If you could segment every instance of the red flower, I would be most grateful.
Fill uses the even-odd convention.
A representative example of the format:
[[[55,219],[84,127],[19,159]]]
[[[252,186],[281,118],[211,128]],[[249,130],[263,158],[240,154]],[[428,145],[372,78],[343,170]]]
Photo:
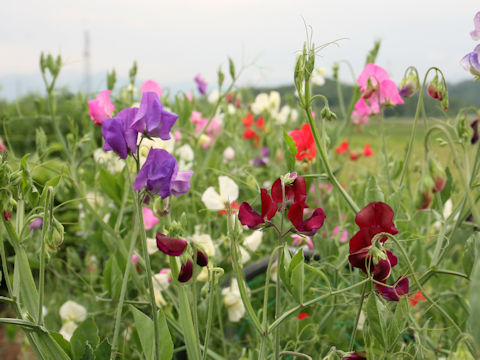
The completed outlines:
[[[425,301],[426,299],[420,291],[417,291],[414,295],[409,298],[409,302],[412,307],[416,306],[420,301]]]
[[[297,317],[298,320],[300,321],[304,319],[308,318],[311,316],[307,313],[300,313]]]
[[[394,235],[398,233],[398,231],[395,226],[393,222],[394,212],[388,204],[381,202],[372,202],[358,212],[355,218],[355,222],[361,229],[366,228],[374,228],[376,232],[374,233],[385,232]],[[382,240],[383,242],[386,238]]]
[[[261,189],[261,214],[259,214],[253,210],[249,203],[243,202],[240,206],[238,217],[242,225],[246,225],[251,229],[257,229],[261,225],[265,223],[265,219],[270,220],[273,218],[277,211],[277,205],[273,202],[266,189]]]
[[[239,204],[234,201],[229,204],[229,207],[227,203],[225,209],[219,210],[218,213],[219,215],[232,214],[236,212],[239,208]]]
[[[335,148],[335,150],[339,155],[347,152],[348,151],[349,143],[347,141],[343,141],[339,146]]]
[[[3,210],[3,216],[6,222],[7,220],[7,222],[10,221],[11,215],[11,213],[6,211],[7,210]]]
[[[354,161],[358,160],[359,156],[359,154],[353,151],[351,152],[350,152],[349,156],[352,161]]]
[[[184,252],[186,245],[187,247],[187,242],[184,240],[176,238],[172,238],[158,232],[156,235],[157,248],[164,253],[170,256],[179,256]]]
[[[399,297],[403,295],[408,294],[409,287],[409,283],[408,278],[400,278],[392,284],[389,285],[394,287],[389,287],[378,284],[375,285],[380,294],[388,300],[393,301],[399,301]]]
[[[296,159],[301,161],[305,160],[309,161],[316,157],[316,147],[312,132],[309,124],[304,124],[300,129],[292,130],[289,134],[293,139],[296,143],[297,149]]]
[[[304,209],[306,208],[306,204],[302,202],[295,202],[290,208],[287,215],[289,219],[295,227],[297,231],[301,233],[309,236],[313,236],[323,225],[326,216],[323,209],[319,208],[315,209],[311,217],[303,221]]]
[[[362,354],[356,353],[357,352],[353,352],[351,353],[350,353],[346,356],[341,359],[344,360],[366,360],[365,354],[363,351]]]
[[[262,130],[265,131],[264,120],[265,120],[263,116],[262,116],[257,119],[256,124],[257,128]]]
[[[365,157],[369,157],[369,156],[373,155],[373,151],[368,143],[366,143],[363,150],[363,154]]]
[[[305,179],[299,175],[292,183],[285,185],[285,195],[287,201],[293,198],[295,202],[306,202],[306,186]],[[284,202],[283,201],[282,186],[280,177],[273,183],[271,191],[272,198],[275,202],[280,203]],[[292,173],[291,176],[296,176],[296,173]]]
[[[178,279],[179,282],[188,282],[191,278],[193,274],[193,264],[191,260],[189,258],[185,263],[181,265],[181,268],[179,272]]]
[[[244,125],[244,126],[248,128],[248,127],[252,126],[253,122],[254,122],[254,118],[252,113],[248,113],[246,117],[242,118],[242,122]]]

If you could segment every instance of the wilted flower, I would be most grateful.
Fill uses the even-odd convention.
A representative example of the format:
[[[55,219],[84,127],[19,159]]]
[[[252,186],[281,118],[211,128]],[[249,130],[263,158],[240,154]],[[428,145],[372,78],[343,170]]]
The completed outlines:
[[[153,92],[157,94],[160,98],[162,94],[162,89],[158,84],[158,83],[153,80],[148,80],[144,82],[141,87],[140,90],[142,94],[146,92]]]
[[[164,109],[163,105],[158,96],[155,92],[146,92],[142,94],[140,106],[130,127],[138,132],[154,137],[158,137],[164,140],[170,139],[170,131],[179,116]]]
[[[102,125],[103,120],[112,116],[114,110],[114,106],[111,102],[109,97],[111,92],[110,90],[104,90],[98,94],[97,98],[92,100],[88,101],[89,111],[91,119],[94,120],[94,125],[98,125],[98,126]]]
[[[135,154],[136,152],[137,136],[137,131],[131,128],[138,109],[134,108],[126,108],[118,113],[114,118],[108,118],[103,120],[102,127],[102,134],[105,141],[103,148],[103,150],[108,151],[112,150],[123,159],[127,158],[129,151]]]
[[[316,154],[316,146],[311,129],[310,124],[304,124],[300,129],[291,131],[289,134],[295,142],[297,149],[296,159],[301,161],[304,160],[310,161],[315,158]]]
[[[143,212],[143,216],[144,226],[146,230],[150,230],[152,228],[158,223],[159,219],[154,214],[152,210],[146,207],[143,207],[142,212]]]
[[[158,232],[157,232],[156,236],[156,240],[157,248],[161,251],[167,255],[172,256],[178,256],[182,255],[188,243],[184,240],[167,236]]]
[[[238,322],[244,315],[246,311],[242,301],[238,284],[236,279],[232,279],[230,286],[222,290],[223,302],[227,309],[228,313],[229,321],[234,322]]]

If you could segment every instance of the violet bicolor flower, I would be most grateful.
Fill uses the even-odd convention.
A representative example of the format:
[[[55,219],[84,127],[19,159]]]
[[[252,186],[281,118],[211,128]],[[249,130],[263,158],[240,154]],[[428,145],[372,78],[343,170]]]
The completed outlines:
[[[139,190],[145,188],[152,194],[159,194],[163,199],[171,195],[179,196],[184,194],[189,191],[190,186],[189,181],[194,171],[178,172],[178,166],[175,157],[165,150],[152,148],[149,153],[147,158],[144,164],[140,170],[135,180],[133,187],[134,190]]]
[[[105,140],[103,148],[106,152],[112,150],[116,153],[123,159],[127,158],[129,149],[132,153],[136,153],[137,131],[130,127],[138,110],[137,108],[127,108],[119,112],[114,118],[104,119],[102,123],[102,134]]]
[[[170,140],[170,131],[177,119],[179,115],[166,111],[163,107],[163,105],[156,92],[145,92],[142,96],[140,106],[132,124],[131,123],[131,128],[136,130],[138,132],[154,137],[158,137],[164,140]]]
[[[43,225],[43,219],[41,218],[36,218],[30,223],[29,228],[30,232],[32,232],[36,229],[41,229]]]
[[[476,14],[474,17],[474,28],[475,28],[470,34],[473,40],[480,40],[480,11],[476,13]]]
[[[111,90],[104,90],[98,94],[97,98],[92,100],[88,100],[89,111],[91,119],[94,120],[94,125],[102,125],[103,120],[112,116],[114,110],[114,106],[111,102],[109,97]]]
[[[207,86],[207,83],[203,77],[199,74],[197,74],[194,79],[194,80],[197,84],[198,90],[202,95],[205,95]]]
[[[480,45],[477,45],[474,50],[466,55],[462,58],[460,63],[463,68],[468,71],[475,76],[475,77],[480,78],[480,64],[479,60],[480,50]]]
[[[142,94],[146,92],[153,92],[157,94],[159,98],[162,94],[162,89],[158,84],[158,83],[153,80],[147,80],[142,84],[141,89],[140,88]]]

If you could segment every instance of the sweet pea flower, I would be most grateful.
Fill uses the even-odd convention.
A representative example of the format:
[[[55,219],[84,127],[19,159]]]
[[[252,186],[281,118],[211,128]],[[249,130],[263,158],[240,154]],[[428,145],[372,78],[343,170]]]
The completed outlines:
[[[474,29],[470,34],[473,40],[480,40],[480,11],[476,13],[476,14],[474,17]]]
[[[368,123],[369,118],[371,114],[376,113],[367,104],[363,98],[360,98],[355,105],[352,114],[352,119],[353,123],[358,124],[364,124]]]
[[[313,72],[310,79],[311,79],[312,84],[319,86],[323,86],[325,83],[325,74],[327,73],[327,69],[323,67],[319,67],[321,68],[316,68]]]
[[[129,151],[135,154],[136,152],[137,130],[131,128],[131,126],[137,113],[137,108],[126,108],[118,113],[116,117],[104,119],[102,125],[102,134],[105,140],[103,150],[108,151],[113,151],[123,159],[127,158]]]
[[[205,79],[200,75],[202,74],[197,74],[194,78],[194,80],[197,84],[198,91],[203,95],[207,94],[206,93],[207,83]]]
[[[312,214],[307,220],[303,220],[304,214],[304,209],[306,208],[306,204],[302,202],[297,202],[290,206],[287,216],[298,232],[309,236],[313,236],[323,225],[326,216],[323,209],[319,208],[315,209]]]
[[[43,219],[41,218],[36,218],[30,223],[29,228],[30,232],[32,232],[37,229],[41,229],[43,225]]]
[[[300,161],[305,160],[310,161],[315,158],[316,154],[316,146],[311,129],[310,124],[304,124],[300,129],[292,130],[289,134],[295,142],[297,149],[296,159]]]
[[[466,55],[461,59],[460,63],[463,68],[468,71],[477,78],[480,78],[480,64],[479,60],[480,52],[480,45],[477,45],[472,52],[471,52]]]
[[[389,285],[394,287],[386,286],[376,283],[376,287],[380,294],[388,300],[393,301],[399,301],[399,297],[403,295],[408,294],[409,288],[409,283],[408,278],[402,277],[404,278],[400,278],[392,284]]]
[[[362,154],[366,157],[368,157],[372,155],[373,155],[373,151],[368,143],[366,143],[364,147],[363,152]]]
[[[137,265],[139,261],[139,257],[138,254],[134,253],[132,255],[131,261],[133,265]]]
[[[230,146],[229,146],[224,150],[223,154],[224,162],[232,160],[235,158],[235,150]]]
[[[158,96],[155,92],[146,92],[142,94],[140,106],[130,127],[140,133],[143,133],[152,137],[158,137],[164,140],[170,140],[170,131],[179,116],[164,109],[163,105]]]
[[[214,89],[216,90],[211,91],[207,99],[210,104],[215,104],[218,100],[220,96],[220,91],[218,89]]]
[[[311,237],[307,236],[302,236],[298,234],[292,234],[291,237],[292,238],[294,239],[292,244],[296,246],[303,245],[305,244],[311,250],[315,249],[314,248],[314,245],[312,240]]]
[[[158,249],[167,255],[172,256],[178,256],[182,255],[188,243],[184,240],[170,237],[161,233],[157,232],[156,238],[156,242]]]
[[[119,158],[115,155],[113,153],[104,151],[102,148],[97,148],[93,153],[93,157],[95,162],[106,167],[109,172],[114,174],[118,173],[122,171],[125,165],[125,161]]]
[[[147,246],[147,252],[150,256],[151,255],[158,251],[157,242],[156,238],[148,238],[148,236],[146,240]]]
[[[188,282],[191,278],[193,274],[193,264],[191,260],[187,259],[185,263],[182,264],[179,273],[178,277],[178,281],[183,283]]]
[[[161,97],[162,93],[162,89],[158,84],[158,83],[153,80],[146,80],[142,85],[140,89],[141,93],[152,92],[156,93],[159,96],[157,97]]]
[[[216,256],[215,255],[216,251],[215,250],[215,246],[211,237],[209,234],[200,234],[200,226],[198,225],[196,226],[195,227],[195,234],[190,237],[190,239],[195,245],[201,249],[210,257]]]
[[[274,116],[275,121],[280,125],[284,124],[289,120],[293,121],[294,123],[298,118],[298,110],[294,109],[287,105],[284,105],[280,110],[280,112]]]
[[[109,97],[111,92],[110,90],[104,90],[99,93],[96,99],[90,100],[88,102],[90,117],[94,121],[94,125],[101,126],[104,119],[108,118],[112,116],[114,110],[114,106],[111,102]]]
[[[63,323],[61,328],[59,331],[59,332],[63,337],[65,340],[70,341],[71,338],[74,332],[78,326],[76,322],[72,321],[67,321]]]
[[[339,239],[341,243],[344,243],[348,241],[348,232],[345,230],[344,229],[341,233],[340,238],[341,239]],[[339,225],[335,226],[332,232],[332,237],[336,237],[340,232],[341,229]]]
[[[219,183],[220,193],[217,193],[213,186],[208,187],[205,191],[202,196],[202,201],[209,210],[217,211],[224,210],[228,204],[230,204],[237,200],[239,194],[239,190],[238,186],[231,178],[224,176],[219,176],[218,181]]]
[[[302,313],[304,312],[300,313],[299,314],[297,317],[298,320],[300,321],[310,317],[311,316],[307,313]]]
[[[223,302],[227,309],[229,321],[234,322],[239,322],[244,315],[246,311],[242,301],[240,292],[237,281],[235,278],[231,280],[230,286],[222,290]]]
[[[205,253],[199,250],[197,250],[197,256],[196,261],[197,265],[201,266],[202,267],[206,267],[208,264],[208,255]]]
[[[478,129],[480,120],[479,119],[475,119],[470,125],[473,131],[473,134],[471,138],[471,144],[473,145],[478,142],[479,138],[479,131]]]
[[[159,194],[164,199],[172,194],[178,196],[187,193],[190,187],[189,182],[194,171],[179,172],[175,157],[162,149],[151,149],[145,163],[140,170],[135,180],[133,187],[134,190],[139,190],[145,188],[152,194]]]
[[[205,130],[203,135],[207,137],[202,142],[202,148],[208,148],[213,144],[215,137],[221,134],[221,124],[216,115],[211,121],[207,128]],[[201,113],[193,110],[191,118],[191,122],[196,125],[195,131],[195,135],[199,135],[207,124],[210,119],[203,118]]]
[[[246,237],[243,241],[243,245],[249,250],[253,252],[255,252],[258,248],[261,245],[263,236],[263,232],[257,231],[255,231],[250,235]]]
[[[424,301],[426,301],[426,299],[420,291],[418,290],[414,295],[409,298],[409,303],[412,307],[416,306],[419,302]]]
[[[178,156],[179,162],[178,161],[179,170],[184,171],[188,170],[190,169],[192,165],[192,161],[194,160],[194,153],[192,147],[188,144],[184,144],[175,151],[176,155]]]
[[[356,352],[349,352],[351,353],[347,353],[342,359],[343,360],[364,360],[368,359],[364,356]]]
[[[261,191],[261,214],[259,214],[253,210],[250,204],[246,202],[242,202],[240,206],[238,217],[242,225],[246,225],[251,229],[258,229],[261,225],[265,224],[266,220],[271,220],[275,215],[278,209],[278,207],[272,199],[268,194],[267,190],[262,188]]]
[[[3,141],[2,140],[1,138],[0,140],[0,152],[2,152],[6,150],[6,147]]]
[[[69,300],[60,307],[59,312],[60,316],[63,321],[72,321],[76,323],[81,323],[86,319],[87,313],[86,308],[79,304],[73,301]]]
[[[152,210],[146,207],[143,207],[142,211],[143,215],[144,226],[146,230],[150,230],[152,228],[158,223],[159,219],[154,214]]]
[[[175,141],[172,137],[168,140],[163,140],[159,138],[148,138],[139,133],[137,140],[137,144],[139,151],[140,166],[144,164],[149,153],[151,149],[162,149],[172,154],[174,150],[175,145]]]
[[[255,115],[259,115],[265,112],[270,112],[274,116],[279,113],[281,99],[280,97],[280,93],[276,91],[271,91],[269,95],[265,93],[261,93],[257,95],[253,104],[251,104],[251,110]]]
[[[301,176],[297,176],[296,172],[288,174],[284,177],[286,202],[291,202],[292,200],[295,202],[306,202],[306,185],[305,178]],[[273,184],[271,190],[272,200],[278,203],[283,203],[283,196],[282,183],[281,178],[277,178]]]
[[[343,141],[339,146],[335,148],[336,153],[340,155],[341,154],[346,153],[348,150],[349,145],[348,141]]]

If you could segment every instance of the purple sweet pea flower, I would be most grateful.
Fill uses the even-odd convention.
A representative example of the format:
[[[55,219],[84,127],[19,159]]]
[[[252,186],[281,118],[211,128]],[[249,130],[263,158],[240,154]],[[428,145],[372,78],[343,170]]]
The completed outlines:
[[[199,74],[197,74],[194,79],[194,80],[197,84],[198,88],[198,91],[203,95],[205,95],[207,86],[207,83],[203,77]]]
[[[163,107],[163,105],[158,96],[155,92],[146,92],[143,93],[139,109],[130,127],[138,132],[154,137],[158,137],[164,140],[170,140],[170,131],[177,119],[179,115],[166,111]]]
[[[468,71],[475,76],[475,77],[480,78],[480,65],[479,61],[480,49],[480,45],[477,45],[474,50],[473,52],[469,53],[462,58],[460,63],[463,68]]]
[[[178,172],[178,166],[175,157],[165,150],[152,148],[150,151],[144,164],[140,170],[135,180],[133,187],[134,190],[139,190],[145,188],[152,194],[159,194],[164,199],[172,194],[176,196],[182,195],[189,191],[190,186],[189,181],[193,173],[191,170],[184,172]]]
[[[399,296],[403,295],[408,294],[409,288],[409,282],[408,278],[404,277],[397,280],[397,281],[390,285],[391,287],[384,286],[377,283],[376,287],[380,294],[388,300],[393,301],[399,301]]]
[[[43,219],[41,218],[36,218],[30,223],[29,228],[30,232],[32,232],[37,229],[41,229],[43,225]]]
[[[476,14],[474,17],[474,26],[475,28],[470,34],[473,40],[480,40],[480,11],[476,13]]]
[[[138,110],[137,108],[126,108],[118,113],[114,118],[104,119],[102,123],[102,134],[105,140],[103,148],[106,152],[112,150],[116,153],[123,159],[127,158],[129,149],[132,153],[136,153],[137,131],[130,127]]]

